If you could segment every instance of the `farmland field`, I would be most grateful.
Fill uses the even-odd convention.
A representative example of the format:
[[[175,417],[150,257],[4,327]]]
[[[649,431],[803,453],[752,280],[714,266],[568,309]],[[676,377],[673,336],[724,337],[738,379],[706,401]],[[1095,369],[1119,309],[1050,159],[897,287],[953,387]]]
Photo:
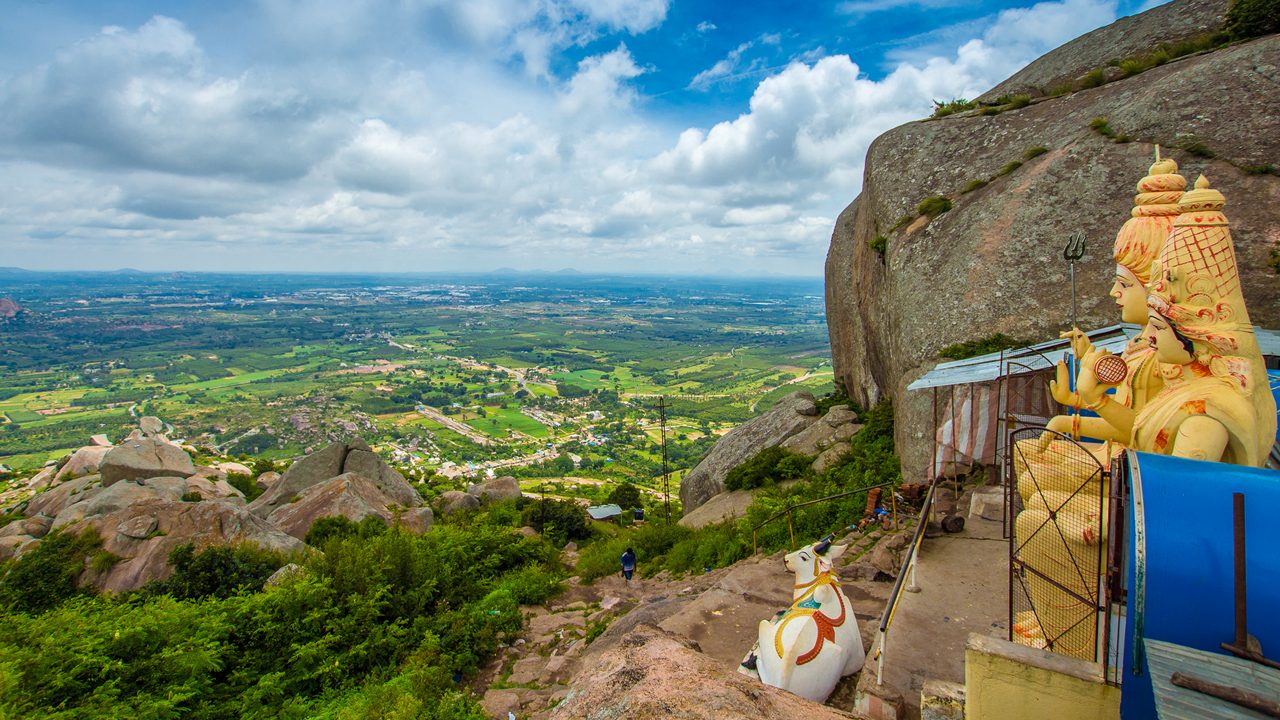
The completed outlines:
[[[657,403],[666,395],[669,468],[678,472],[692,467],[719,434],[768,408],[782,396],[801,389],[821,395],[833,390],[820,280],[760,280],[554,275],[436,277],[432,276],[47,274],[22,272],[6,276],[5,293],[25,309],[0,331],[0,462],[23,474],[103,433],[119,439],[145,414],[162,417],[181,440],[211,453],[272,458],[295,456],[359,434],[401,467],[440,477],[473,477],[490,469],[530,477],[629,478],[650,485],[662,474]],[[564,486],[589,488],[589,481]]]

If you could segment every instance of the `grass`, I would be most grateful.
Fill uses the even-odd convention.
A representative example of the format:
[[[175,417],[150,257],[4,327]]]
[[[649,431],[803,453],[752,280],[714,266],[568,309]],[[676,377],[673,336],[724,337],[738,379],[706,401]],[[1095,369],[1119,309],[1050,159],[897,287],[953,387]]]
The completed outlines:
[[[1015,160],[1005,164],[1001,169],[997,171],[997,177],[1008,175],[1018,168],[1020,168],[1023,163]]]
[[[938,353],[939,357],[949,360],[960,360],[996,352],[1000,350],[1018,348],[1026,346],[1027,342],[999,333],[979,339],[952,344],[944,347]]]
[[[1086,73],[1078,82],[1079,89],[1089,89],[1099,87],[1107,83],[1105,71],[1101,68],[1096,68]]]
[[[934,99],[934,111],[931,117],[938,118],[944,117],[959,112],[970,110],[976,107],[976,102],[961,98],[956,98],[949,101],[941,102]]]
[[[1270,174],[1275,175],[1280,174],[1280,168],[1273,164],[1250,164],[1241,166],[1240,169],[1247,174],[1254,175]]]
[[[961,190],[961,194],[966,194],[974,191],[986,186],[989,182],[988,180],[976,179],[968,182]]]
[[[1027,161],[1044,154],[1048,152],[1048,148],[1037,145],[1026,148],[1023,154],[1023,160]]]
[[[944,196],[932,196],[921,201],[917,206],[917,210],[918,214],[926,216],[932,219],[952,209],[952,203],[950,199]]]
[[[1132,140],[1128,135],[1117,131],[1111,127],[1107,118],[1103,116],[1097,116],[1090,121],[1089,127],[1100,135],[1109,139],[1116,143],[1126,143]]]
[[[1204,158],[1214,158],[1217,153],[1192,135],[1175,144],[1175,146],[1194,156]]]
[[[890,229],[889,232],[894,232],[908,225],[915,218],[910,215],[903,215],[898,219]]]

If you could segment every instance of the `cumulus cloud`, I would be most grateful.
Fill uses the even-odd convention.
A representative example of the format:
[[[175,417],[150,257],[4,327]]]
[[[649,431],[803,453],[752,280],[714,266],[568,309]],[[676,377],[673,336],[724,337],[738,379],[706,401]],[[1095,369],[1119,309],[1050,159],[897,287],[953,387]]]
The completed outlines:
[[[11,263],[47,267],[69,257],[101,266],[240,268],[244,254],[226,249],[250,245],[261,268],[423,270],[501,266],[627,270],[819,272],[835,214],[858,192],[867,146],[886,129],[928,114],[933,99],[979,94],[1042,52],[1115,16],[1113,0],[1057,0],[994,16],[966,42],[904,63],[875,80],[847,55],[801,57],[759,81],[740,116],[704,127],[687,127],[653,115],[637,84],[656,68],[613,34],[642,33],[664,20],[667,2],[589,3],[584,0],[488,0],[473,5],[432,0],[262,0],[262,12],[284,19],[314,10],[336,14],[301,33],[334,33],[336,59],[298,47],[283,61],[233,72],[182,23],[158,17],[134,29],[107,28],[0,84],[0,236]],[[371,51],[368,37],[388,27],[389,18],[411,18],[442,43],[415,56]],[[746,42],[705,74],[701,84],[744,73],[776,37]],[[488,49],[488,64],[458,50],[479,43]],[[378,41],[395,45],[409,31],[397,27]],[[573,63],[560,53],[577,47]]]

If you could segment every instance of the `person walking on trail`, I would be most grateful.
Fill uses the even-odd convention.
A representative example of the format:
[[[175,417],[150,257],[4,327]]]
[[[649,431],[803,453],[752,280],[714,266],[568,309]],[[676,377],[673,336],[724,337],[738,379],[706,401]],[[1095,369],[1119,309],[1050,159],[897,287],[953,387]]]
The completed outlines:
[[[636,568],[636,556],[632,548],[628,547],[621,557],[622,573],[629,585],[630,581]]]

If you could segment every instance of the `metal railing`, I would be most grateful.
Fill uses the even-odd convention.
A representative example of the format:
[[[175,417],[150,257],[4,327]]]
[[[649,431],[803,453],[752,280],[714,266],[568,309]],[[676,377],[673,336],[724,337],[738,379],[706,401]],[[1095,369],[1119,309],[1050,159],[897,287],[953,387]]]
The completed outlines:
[[[787,518],[790,537],[789,549],[795,547],[795,538],[793,513],[796,509],[862,493],[879,488],[892,487],[896,483],[891,481],[871,486],[790,505],[766,519],[752,528],[753,538],[753,557],[758,553],[758,531],[766,525],[784,516]],[[896,527],[897,517],[896,497],[890,492],[893,521]]]
[[[892,623],[905,581],[910,573],[911,583],[904,588],[914,592],[917,587],[915,581],[915,572],[916,560],[932,508],[935,492],[939,481],[935,478],[931,484],[922,504],[918,521],[909,550],[904,559],[880,622],[875,649],[876,671],[876,685],[882,685],[883,662],[887,639],[888,630]]]

